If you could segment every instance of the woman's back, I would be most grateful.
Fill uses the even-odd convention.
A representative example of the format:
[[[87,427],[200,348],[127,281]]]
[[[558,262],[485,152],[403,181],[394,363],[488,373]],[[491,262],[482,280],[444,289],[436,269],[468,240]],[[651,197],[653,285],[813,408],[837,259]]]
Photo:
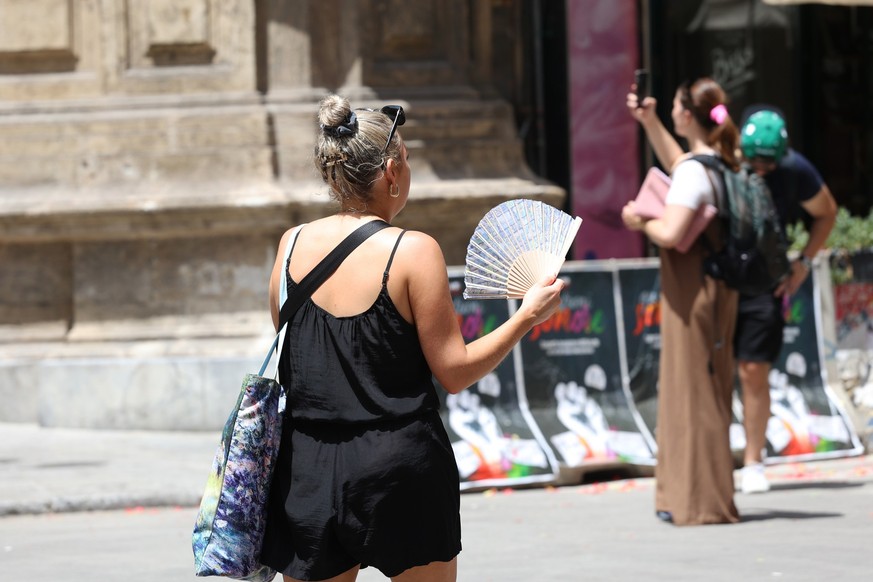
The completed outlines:
[[[361,313],[369,308],[375,301],[382,287],[382,277],[400,231],[398,228],[389,228],[374,235],[353,251],[331,276],[312,294],[312,302],[336,317],[346,317]],[[331,251],[362,222],[356,219],[347,220],[341,216],[333,216],[310,223],[302,228],[293,246],[293,260],[287,266],[289,279],[299,282]],[[395,267],[395,275],[389,284],[389,293],[400,305],[401,312],[407,320],[411,320],[403,278],[399,276]]]
[[[404,277],[391,277],[392,267],[403,233],[398,229],[386,229],[359,246],[300,309],[290,322],[280,365],[280,378],[288,393],[288,408],[293,419],[347,422],[368,422],[401,417],[439,408],[431,373],[421,349],[415,326],[406,319],[394,303],[394,295],[406,300]],[[345,236],[346,228],[338,216],[301,229],[292,247],[288,263],[288,292],[292,292],[298,282]]]

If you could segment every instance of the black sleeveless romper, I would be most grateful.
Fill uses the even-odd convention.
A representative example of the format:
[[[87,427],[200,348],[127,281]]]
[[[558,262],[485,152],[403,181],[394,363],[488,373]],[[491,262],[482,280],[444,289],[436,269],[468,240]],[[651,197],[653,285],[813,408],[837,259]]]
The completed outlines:
[[[451,445],[438,413],[439,401],[414,326],[401,317],[388,294],[386,283],[401,231],[384,272],[381,290],[373,305],[362,314],[336,318],[308,299],[289,322],[279,366],[280,381],[288,394],[279,455],[271,487],[266,529],[261,562],[295,579],[322,580],[339,574],[358,564],[375,567],[390,578],[411,567],[450,560],[460,552],[459,477]],[[288,277],[289,294],[297,285]]]

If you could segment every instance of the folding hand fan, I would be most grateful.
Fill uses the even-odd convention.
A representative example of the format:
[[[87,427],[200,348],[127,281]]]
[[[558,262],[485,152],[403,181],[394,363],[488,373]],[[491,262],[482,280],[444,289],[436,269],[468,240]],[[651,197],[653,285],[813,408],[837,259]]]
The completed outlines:
[[[465,284],[464,297],[477,299],[520,298],[537,282],[549,274],[558,274],[582,221],[542,202],[525,199],[518,199],[501,203],[486,214],[478,224],[468,245],[465,264]]]

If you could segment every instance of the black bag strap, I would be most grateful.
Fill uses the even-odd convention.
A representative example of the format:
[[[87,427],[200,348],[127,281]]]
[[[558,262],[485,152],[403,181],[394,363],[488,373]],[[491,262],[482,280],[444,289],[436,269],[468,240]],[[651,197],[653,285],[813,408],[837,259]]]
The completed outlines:
[[[725,201],[723,198],[727,196],[727,184],[723,173],[727,168],[723,160],[718,155],[697,154],[686,159],[699,162],[706,169],[712,169],[719,176],[722,188],[721,193],[713,181],[710,173],[706,172],[707,177],[713,188],[713,198],[718,212],[718,216],[724,223]],[[710,254],[715,254],[715,247],[705,230],[699,237],[706,251]]]
[[[351,233],[302,279],[295,289],[282,306],[280,311],[278,331],[280,331],[302,305],[340,265],[351,252],[372,235],[390,226],[387,222],[380,220],[373,220],[359,227]]]
[[[727,188],[723,172],[728,168],[720,157],[715,155],[698,154],[687,158],[701,163],[704,167],[713,170],[719,176],[722,187],[721,197],[718,189],[712,181],[711,175],[707,172],[707,176],[713,186],[713,196],[716,206],[721,214],[725,202],[721,198],[727,195]]]

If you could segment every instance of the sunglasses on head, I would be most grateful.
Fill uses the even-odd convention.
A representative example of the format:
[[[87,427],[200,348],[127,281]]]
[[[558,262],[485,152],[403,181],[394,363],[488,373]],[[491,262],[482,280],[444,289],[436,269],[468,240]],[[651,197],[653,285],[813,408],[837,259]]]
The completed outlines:
[[[401,105],[388,105],[381,108],[379,111],[394,121],[393,122],[385,145],[381,150],[380,155],[386,152],[396,132],[397,127],[404,125],[406,120],[405,113]]]

